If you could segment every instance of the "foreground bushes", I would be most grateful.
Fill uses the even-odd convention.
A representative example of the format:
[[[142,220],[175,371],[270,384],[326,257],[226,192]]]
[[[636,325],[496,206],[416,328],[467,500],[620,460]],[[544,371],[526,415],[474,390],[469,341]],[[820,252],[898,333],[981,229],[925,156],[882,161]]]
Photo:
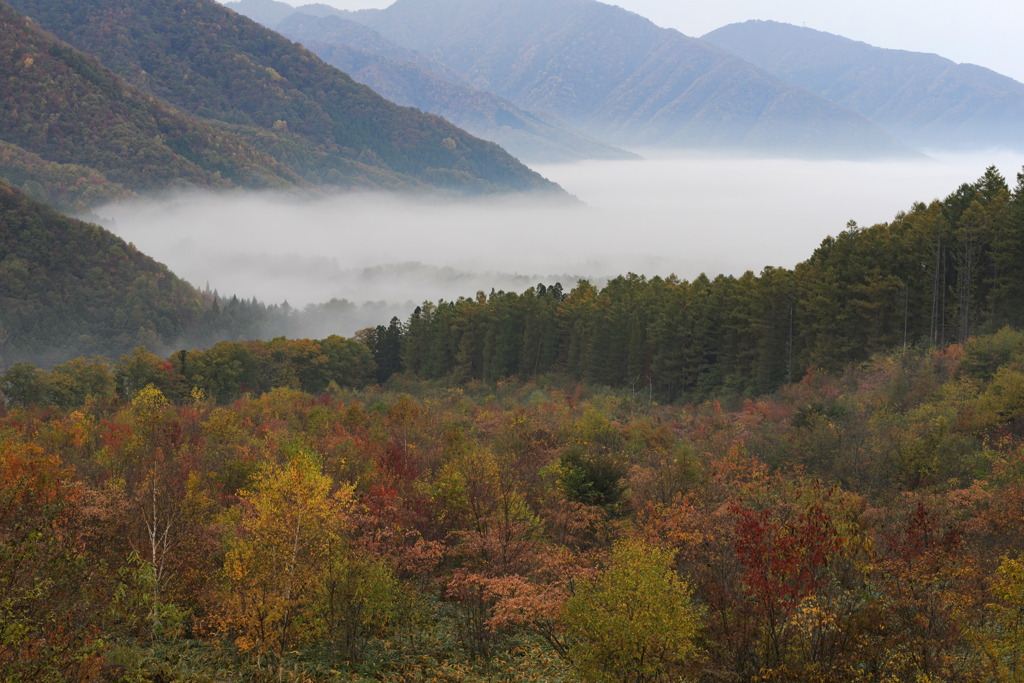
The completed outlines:
[[[142,351],[121,361],[98,395],[40,406],[13,399],[0,415],[0,551],[4,556],[0,663],[14,680],[488,680],[516,674],[538,680],[977,680],[1014,680],[1021,650],[1020,548],[1024,546],[1024,449],[1012,378],[1022,360],[1019,344],[1006,335],[944,350],[919,349],[875,359],[838,377],[815,373],[763,400],[670,407],[632,394],[550,380],[441,389],[403,379],[413,395],[336,386],[318,396],[284,385],[219,404],[211,384],[189,386],[175,363],[154,369],[158,382],[142,384],[150,358]],[[286,360],[309,346],[296,345],[278,368],[302,384]],[[73,367],[85,377],[96,370],[86,362]]]

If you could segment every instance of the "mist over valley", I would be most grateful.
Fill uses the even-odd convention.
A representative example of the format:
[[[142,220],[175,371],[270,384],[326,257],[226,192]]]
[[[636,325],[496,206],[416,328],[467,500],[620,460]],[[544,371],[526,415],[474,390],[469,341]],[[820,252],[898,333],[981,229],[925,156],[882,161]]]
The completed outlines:
[[[808,258],[824,237],[840,233],[852,219],[862,226],[888,221],[915,203],[944,198],[994,164],[1010,179],[1023,167],[1024,154],[996,151],[967,155],[936,155],[925,161],[864,162],[789,160],[667,154],[643,148],[641,161],[592,161],[534,167],[585,204],[576,206],[542,197],[489,198],[457,201],[376,194],[347,194],[311,201],[264,193],[192,193],[107,205],[96,210],[106,227],[202,290],[207,284],[222,297],[236,296],[300,309],[338,299],[348,302],[312,311],[310,336],[334,333],[347,336],[364,327],[385,324],[394,315],[404,320],[423,301],[451,300],[493,290],[522,291],[535,284],[560,282],[567,292],[583,277],[599,287],[609,278],[628,272],[693,279],[702,273],[736,275],[770,265],[790,268]]]

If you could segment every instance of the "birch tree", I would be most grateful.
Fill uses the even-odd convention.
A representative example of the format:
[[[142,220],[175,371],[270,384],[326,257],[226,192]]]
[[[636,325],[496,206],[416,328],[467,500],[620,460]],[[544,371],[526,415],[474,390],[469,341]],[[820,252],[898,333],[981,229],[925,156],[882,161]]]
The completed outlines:
[[[322,473],[319,458],[309,451],[298,451],[283,465],[270,465],[257,475],[251,487],[241,492],[242,510],[237,536],[231,543],[226,556],[223,575],[225,590],[221,605],[221,624],[223,632],[238,634],[234,641],[240,649],[276,657],[279,671],[286,648],[302,640],[301,617],[320,587],[322,577],[329,565],[331,549],[338,546],[342,522],[352,496],[352,488],[347,486],[332,493],[332,481]]]

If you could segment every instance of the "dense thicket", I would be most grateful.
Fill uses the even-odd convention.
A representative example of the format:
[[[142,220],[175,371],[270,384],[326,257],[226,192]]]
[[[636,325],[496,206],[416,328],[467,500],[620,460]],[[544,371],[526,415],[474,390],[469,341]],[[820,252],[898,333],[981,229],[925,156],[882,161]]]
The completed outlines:
[[[815,371],[765,399],[666,407],[637,394],[571,382],[475,382],[450,390],[404,379],[405,394],[324,384],[334,357],[370,361],[366,349],[345,339],[226,345],[167,364],[141,349],[111,367],[80,361],[37,374],[47,393],[39,402],[7,394],[0,409],[0,678],[24,681],[443,681],[528,680],[668,683],[672,681],[1018,681],[1024,650],[1024,524],[1024,333],[1007,330],[940,350],[922,348],[877,355],[837,376]],[[240,379],[227,405],[201,369],[213,362],[247,371],[249,358],[257,359],[279,387],[263,394]],[[2,392],[27,378],[19,365],[3,376]]]
[[[139,345],[113,365],[101,358],[77,358],[54,366],[49,373],[27,363],[16,363],[0,376],[0,393],[8,405],[72,407],[81,405],[89,395],[98,400],[115,396],[129,401],[150,384],[176,402],[187,402],[198,391],[215,403],[228,404],[246,395],[260,396],[277,388],[290,388],[314,394],[350,388],[361,388],[374,382],[376,366],[368,349],[359,342],[334,335],[322,340],[276,338],[270,341],[220,342],[205,350],[179,351],[166,361]]]
[[[891,222],[861,229],[851,222],[840,235],[826,238],[812,256],[792,269],[767,267],[758,275],[699,277],[691,282],[672,277],[619,276],[599,291],[584,280],[568,293],[541,285],[523,293],[497,292],[452,302],[425,303],[399,328],[401,352],[373,345],[386,333],[382,326],[367,336],[385,380],[389,368],[401,369],[419,378],[493,381],[510,375],[525,379],[552,372],[593,383],[653,391],[664,399],[706,397],[721,391],[758,396],[804,376],[812,367],[834,372],[886,348],[924,344],[940,347],[1007,326],[1024,327],[1024,172],[1012,192],[993,166],[976,183],[963,185],[941,203],[917,204]]]
[[[365,174],[362,166],[379,167],[394,182],[412,188],[425,186],[471,192],[536,190],[561,193],[559,188],[517,161],[496,145],[478,139],[437,117],[393,104],[317,58],[313,53],[211,0],[117,0],[111,3],[94,0],[15,0],[13,7],[78,49],[92,55],[131,84],[195,116],[261,130],[248,141],[316,184],[347,185]]]

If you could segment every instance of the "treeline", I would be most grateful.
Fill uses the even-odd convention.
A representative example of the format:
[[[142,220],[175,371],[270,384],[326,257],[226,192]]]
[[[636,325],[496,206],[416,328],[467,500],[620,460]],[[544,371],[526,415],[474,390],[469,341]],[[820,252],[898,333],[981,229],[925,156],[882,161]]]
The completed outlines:
[[[54,406],[60,408],[80,407],[89,400],[102,401],[118,398],[129,401],[146,386],[153,386],[175,402],[187,401],[197,391],[219,404],[229,403],[249,394],[258,396],[278,388],[290,388],[312,394],[362,387],[375,380],[375,364],[367,348],[354,340],[333,336],[321,340],[288,340],[283,337],[269,341],[221,342],[206,350],[178,352],[165,361],[141,346],[112,364],[100,358],[79,358],[57,365],[49,373],[28,363],[16,363],[0,376],[0,399],[12,406]]]
[[[503,377],[529,378],[552,372],[593,383],[649,391],[668,400],[707,397],[718,392],[759,396],[806,375],[812,367],[834,372],[884,349],[922,344],[940,347],[1007,326],[1024,326],[1024,172],[1013,191],[993,166],[975,184],[965,184],[943,201],[916,204],[889,223],[861,229],[852,222],[838,236],[826,238],[810,258],[791,269],[768,267],[760,273],[692,280],[629,275],[616,278],[600,291],[583,280],[569,293],[542,285],[520,294],[500,291],[452,302],[423,303],[403,325],[397,320],[362,335],[374,352],[381,382],[400,370],[422,379],[481,380],[492,383]]]
[[[627,389],[616,391],[557,378],[448,388],[407,380],[402,394],[375,388],[321,392],[336,351],[369,357],[359,344],[332,340],[221,346],[170,365],[141,351],[119,363],[113,374],[120,397],[99,391],[54,405],[0,406],[0,679],[16,681],[139,682],[280,681],[592,681],[596,683],[886,681],[1018,682],[1024,662],[1024,441],[1024,333],[1007,330],[942,349],[919,348],[878,355],[838,376],[815,371],[767,399],[680,406],[654,405]],[[169,380],[179,374],[203,386],[202,369],[217,358],[245,369],[252,356],[288,385],[217,407],[208,392]],[[54,369],[52,383],[70,373]]]
[[[703,399],[717,394],[762,395],[804,376],[812,367],[835,372],[894,346],[932,345],[939,348],[1006,327],[1024,327],[1024,173],[1012,190],[993,166],[975,183],[965,184],[943,201],[914,205],[891,222],[861,229],[852,223],[838,236],[826,238],[810,258],[791,269],[767,267],[758,275],[699,277],[692,281],[630,274],[613,279],[600,290],[583,280],[567,293],[555,285],[423,304],[406,320],[364,329],[356,337],[372,351],[378,384],[401,372],[418,379],[460,383],[474,379],[492,383],[503,377],[531,378],[551,373],[614,387],[629,387],[666,401]],[[338,300],[299,309],[197,291],[105,230],[60,216],[14,190],[0,192],[5,212],[0,237],[5,254],[0,265],[0,362],[24,361],[47,367],[81,356],[102,355],[115,359],[141,345],[164,357],[178,349],[207,348],[221,340],[327,337],[341,321],[393,314],[392,310]]]

